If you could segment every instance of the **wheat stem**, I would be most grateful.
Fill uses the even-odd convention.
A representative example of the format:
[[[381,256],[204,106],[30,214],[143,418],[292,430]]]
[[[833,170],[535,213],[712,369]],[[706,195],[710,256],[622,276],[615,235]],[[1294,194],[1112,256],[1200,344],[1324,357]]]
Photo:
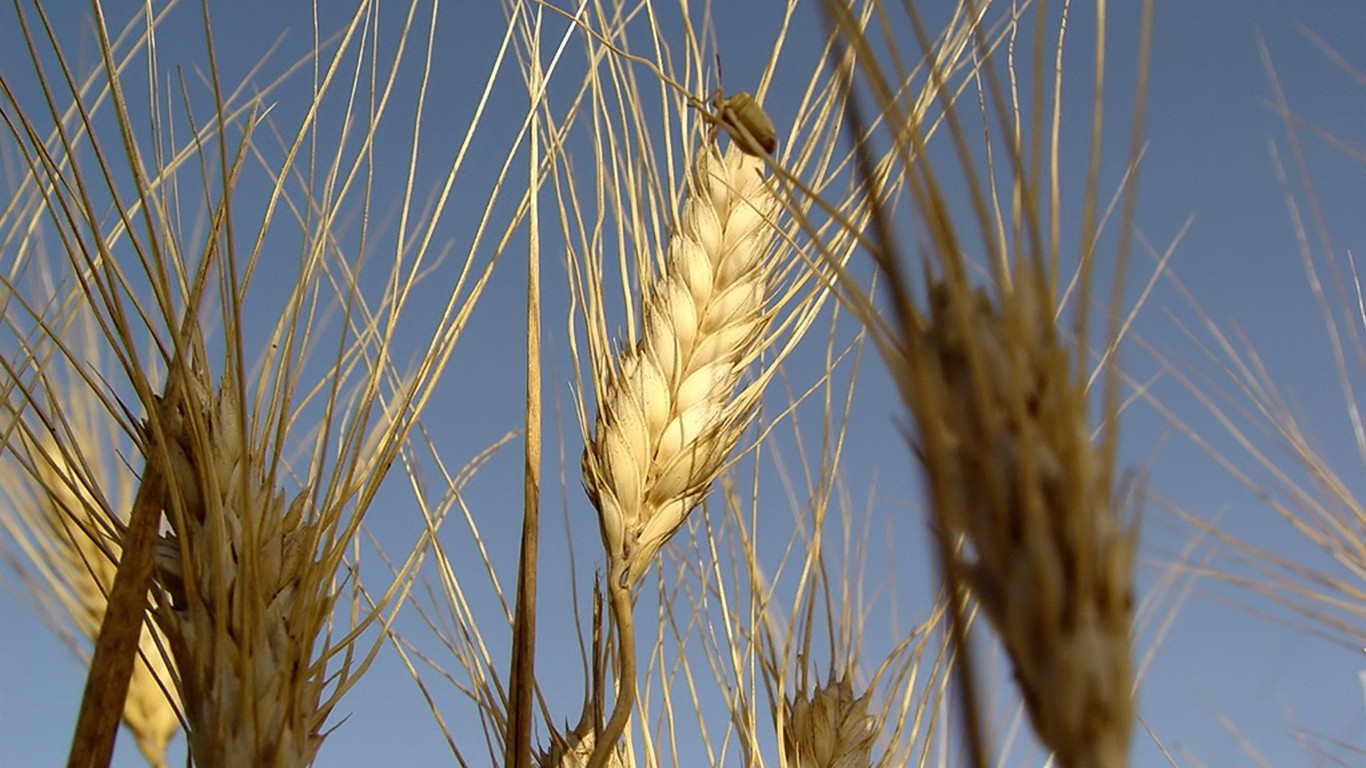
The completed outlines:
[[[625,583],[627,563],[619,561],[609,573],[608,590],[614,625],[617,629],[618,647],[617,693],[612,714],[600,734],[596,735],[593,751],[584,768],[603,768],[612,754],[617,750],[617,742],[624,731],[635,703],[635,638],[631,587]]]
[[[504,765],[508,768],[530,768],[536,625],[537,575],[540,508],[542,431],[541,358],[541,290],[539,232],[539,208],[536,195],[529,199],[528,224],[530,235],[527,274],[527,322],[524,473],[523,492],[524,503],[509,681],[511,696],[508,708],[509,726],[505,742]],[[535,177],[541,153],[538,131],[532,131],[529,138],[531,178],[530,187],[536,187]],[[540,83],[528,83],[534,92]]]
[[[110,763],[120,714],[124,706],[142,632],[148,590],[152,584],[153,556],[166,480],[154,461],[148,461],[121,544],[120,564],[109,594],[104,620],[97,636],[68,759],[68,768],[102,768]]]

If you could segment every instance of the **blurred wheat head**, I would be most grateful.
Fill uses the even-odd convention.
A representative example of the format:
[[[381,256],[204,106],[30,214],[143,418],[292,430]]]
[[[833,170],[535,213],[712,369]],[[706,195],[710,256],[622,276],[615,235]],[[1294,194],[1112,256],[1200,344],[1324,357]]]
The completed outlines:
[[[5,451],[0,456],[0,487],[7,502],[0,510],[0,525],[9,537],[2,552],[26,588],[36,613],[82,658],[89,658],[89,648],[99,631],[119,559],[118,531],[110,528],[95,493],[109,494],[108,507],[118,510],[124,523],[133,497],[133,479],[111,451],[95,455],[72,450],[69,446],[123,445],[107,412],[60,359],[49,359],[42,368],[51,394],[68,398],[57,409],[64,421],[42,426],[22,417],[13,398],[6,396]],[[122,718],[149,765],[167,766],[166,746],[180,728],[174,682],[161,651],[165,638],[151,625],[142,629]],[[96,332],[88,315],[66,323],[66,341],[83,351],[86,360],[98,360],[98,351],[91,343]]]
[[[183,87],[180,105],[165,100],[155,36],[171,7],[141,15],[115,38],[95,5],[100,67],[86,80],[75,79],[69,56],[43,9],[15,7],[15,28],[30,47],[34,92],[3,74],[7,143],[25,172],[2,222],[8,269],[0,286],[17,351],[5,351],[7,428],[6,459],[13,451],[21,478],[52,500],[71,497],[65,466],[79,469],[83,503],[57,505],[61,524],[27,528],[36,550],[59,548],[58,533],[99,533],[104,561],[85,557],[87,571],[133,568],[119,552],[129,510],[145,505],[160,526],[152,613],[165,638],[155,655],[166,660],[188,732],[191,758],[199,765],[304,765],[314,760],[332,708],[369,667],[388,624],[427,545],[421,532],[391,582],[376,592],[359,583],[360,524],[432,392],[501,251],[475,239],[436,290],[445,303],[432,322],[405,319],[437,262],[438,227],[481,113],[474,114],[452,156],[418,142],[432,58],[411,55],[425,31],[413,3],[391,49],[374,42],[379,8],[363,1],[338,32],[285,67],[277,80],[224,90],[207,25],[204,88]],[[132,496],[90,470],[116,455],[115,432],[145,458],[137,495]],[[302,68],[312,68],[296,123],[284,130],[268,118],[264,99]],[[386,130],[408,135],[411,163],[396,170],[378,161],[373,148]],[[401,213],[394,226],[349,227],[347,216],[366,221],[379,194],[398,196]],[[66,329],[72,317],[89,317],[95,356],[67,343]],[[107,434],[71,429],[87,401],[113,426]],[[104,626],[143,624],[145,599],[130,611],[107,611]],[[76,734],[72,760],[107,749],[83,728]],[[418,77],[415,99],[394,97],[396,80]],[[429,184],[441,192],[420,212],[411,203]],[[325,118],[347,127],[339,136],[319,128]],[[63,461],[31,459],[34,446]],[[412,370],[399,370],[399,355],[418,360]],[[31,277],[59,275],[50,285]],[[151,115],[146,127],[131,115]]]
[[[920,127],[896,89],[891,68],[834,3],[830,15],[860,59],[850,84],[871,98],[874,115],[901,145],[900,170],[912,204],[918,268],[926,283],[917,289],[896,242],[907,235],[885,210],[875,218],[870,247],[887,283],[887,315],[850,290],[900,388],[914,425],[914,450],[926,477],[930,516],[939,541],[941,566],[950,599],[959,688],[972,765],[985,765],[990,742],[978,721],[963,596],[967,592],[981,606],[1009,655],[1033,729],[1062,766],[1124,766],[1134,712],[1130,646],[1134,533],[1113,468],[1118,420],[1118,379],[1113,362],[1123,329],[1119,312],[1143,101],[1137,104],[1110,301],[1097,372],[1090,367],[1092,285],[1098,237],[1096,194],[1101,128],[1106,16],[1104,3],[1097,3],[1091,145],[1078,259],[1066,294],[1060,269],[1058,140],[1061,122],[1062,67],[1055,65],[1052,83],[1044,82],[1044,62],[1061,60],[1069,7],[1050,40],[1044,10],[1036,7],[1033,25],[1017,14],[1008,42],[1009,88],[1002,86],[989,37],[976,35],[982,129],[989,138],[984,169],[968,147],[965,111],[948,102],[953,92],[932,68],[932,78],[956,147],[949,161],[960,167],[972,224],[960,230],[943,180],[936,174]],[[1015,76],[1016,31],[1033,27],[1028,79]],[[1100,424],[1093,432],[1087,409],[1093,382],[1102,381]],[[910,8],[906,18],[923,52],[930,44],[918,13]],[[1005,193],[998,191],[993,150],[999,145],[1005,157]],[[985,265],[971,261],[973,228]],[[880,178],[865,172],[870,197],[878,194]],[[1071,297],[1072,324],[1060,320]],[[857,125],[867,121],[855,108],[849,114]]]

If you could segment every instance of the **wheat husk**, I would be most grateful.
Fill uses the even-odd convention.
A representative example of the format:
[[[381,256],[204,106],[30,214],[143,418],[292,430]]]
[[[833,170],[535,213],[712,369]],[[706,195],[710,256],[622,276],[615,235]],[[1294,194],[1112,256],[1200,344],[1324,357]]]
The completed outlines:
[[[319,707],[323,685],[320,669],[311,661],[318,617],[330,611],[330,600],[318,606],[312,598],[315,533],[303,520],[304,494],[287,503],[285,493],[270,484],[267,465],[245,438],[241,410],[232,385],[213,393],[201,384],[165,422],[168,467],[173,489],[166,502],[173,532],[163,538],[157,550],[158,575],[169,599],[160,614],[179,668],[192,756],[201,766],[301,766],[310,764],[322,742],[321,726],[327,712]]]
[[[550,746],[539,755],[535,762],[538,768],[586,768],[596,746],[596,735],[591,728],[581,728],[571,731],[563,736],[552,734]],[[609,754],[605,764],[607,768],[633,768],[635,762],[631,759],[629,751],[620,746]]]
[[[699,151],[677,229],[669,239],[662,271],[645,287],[641,339],[619,354],[600,402],[595,432],[583,455],[584,486],[599,512],[601,531],[610,561],[623,564],[625,584],[635,584],[659,551],[703,498],[737,442],[752,406],[752,399],[735,395],[747,365],[759,354],[770,316],[766,309],[775,202],[762,177],[763,162],[732,147],[724,156],[709,146]]]
[[[872,750],[879,731],[876,719],[868,711],[869,690],[861,696],[855,696],[852,682],[846,677],[818,686],[808,694],[800,692],[784,703],[785,713],[782,743],[787,765],[791,768],[869,768],[872,764]]]
[[[917,420],[925,439],[922,456],[930,474],[936,522],[961,545],[956,565],[1000,637],[1012,661],[1032,724],[1062,766],[1124,766],[1134,713],[1130,643],[1135,532],[1125,524],[1104,458],[1093,442],[1087,416],[1086,384],[1076,376],[1071,354],[1061,341],[1039,275],[1027,269],[1013,287],[1001,289],[995,300],[980,290],[944,282],[932,286],[927,326],[915,336],[921,349]]]

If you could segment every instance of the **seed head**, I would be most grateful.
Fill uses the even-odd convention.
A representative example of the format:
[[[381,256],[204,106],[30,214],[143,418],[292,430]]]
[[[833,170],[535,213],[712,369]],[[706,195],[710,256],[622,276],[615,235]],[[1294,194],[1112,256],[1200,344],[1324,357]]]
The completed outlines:
[[[872,763],[872,748],[878,733],[876,721],[867,711],[869,692],[855,698],[852,684],[847,677],[816,688],[809,696],[800,693],[785,704],[786,723],[782,741],[788,765],[798,768],[868,768]]]
[[[626,563],[625,582],[635,583],[659,550],[703,498],[738,439],[751,408],[751,399],[735,395],[746,366],[760,353],[769,319],[765,304],[774,229],[770,223],[775,203],[761,176],[762,163],[733,147],[721,156],[708,146],[699,153],[678,228],[669,239],[663,271],[646,286],[641,339],[618,356],[600,400],[595,433],[585,450],[582,463],[586,491],[598,510],[602,535],[610,559]]]
[[[1109,472],[1089,430],[1085,381],[1077,381],[1070,355],[1060,342],[1050,306],[1036,274],[1024,274],[995,301],[981,291],[943,284],[932,287],[929,323],[913,341],[924,353],[915,418],[927,439],[922,454],[934,486],[934,514],[952,540],[965,541],[958,566],[1010,654],[1034,728],[1062,766],[1124,766],[1133,713],[1129,642],[1134,534],[1120,520]]]

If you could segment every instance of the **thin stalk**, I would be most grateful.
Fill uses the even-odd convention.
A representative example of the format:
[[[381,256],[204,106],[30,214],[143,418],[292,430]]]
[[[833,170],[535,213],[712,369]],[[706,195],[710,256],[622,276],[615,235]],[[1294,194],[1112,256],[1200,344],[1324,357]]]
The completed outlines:
[[[603,729],[595,738],[594,750],[587,763],[586,768],[603,768],[625,729],[635,702],[635,646],[633,622],[632,587],[625,582],[629,561],[620,559],[614,561],[607,586],[618,639],[618,660],[617,691],[611,717]]]
[[[68,768],[102,768],[109,765],[121,716],[136,658],[145,615],[146,597],[152,581],[153,556],[166,489],[165,477],[157,462],[149,458],[135,498],[128,525],[122,540],[122,552],[99,633],[95,643],[68,761]]]
[[[539,529],[539,497],[541,481],[542,417],[541,383],[540,272],[536,195],[529,199],[528,226],[530,234],[527,280],[527,365],[524,486],[524,510],[509,679],[511,696],[504,765],[510,768],[530,768],[532,707],[534,691],[535,621]],[[530,151],[530,188],[535,189],[540,162],[538,133],[531,130],[529,139]]]

